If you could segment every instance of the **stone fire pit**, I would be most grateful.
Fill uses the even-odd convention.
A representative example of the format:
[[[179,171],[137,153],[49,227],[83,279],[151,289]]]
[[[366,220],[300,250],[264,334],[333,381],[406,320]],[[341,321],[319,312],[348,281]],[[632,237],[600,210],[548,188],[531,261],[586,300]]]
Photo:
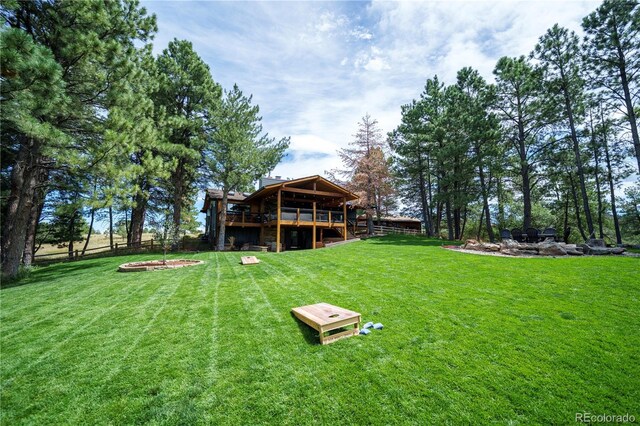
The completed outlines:
[[[139,272],[178,268],[203,264],[205,261],[195,260],[189,260],[179,259],[177,260],[167,260],[164,264],[162,260],[134,262],[127,263],[120,265],[118,271],[121,272]]]
[[[555,242],[551,238],[539,243],[520,243],[514,240],[509,239],[503,240],[500,244],[486,243],[470,239],[466,241],[462,249],[488,253],[500,254],[510,256],[571,256],[594,255],[616,255],[623,254],[626,249],[619,247],[607,248],[602,240],[589,240],[584,244],[568,244],[560,242]]]

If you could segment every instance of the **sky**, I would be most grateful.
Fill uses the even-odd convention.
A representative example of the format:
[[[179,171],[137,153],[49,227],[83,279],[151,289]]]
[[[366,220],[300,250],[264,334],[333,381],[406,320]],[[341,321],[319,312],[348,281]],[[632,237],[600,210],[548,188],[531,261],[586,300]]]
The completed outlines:
[[[446,84],[454,84],[457,71],[466,65],[475,68],[489,81],[493,80],[492,71],[499,57],[528,55],[541,35],[556,22],[581,34],[580,24],[583,17],[597,8],[599,1],[435,1],[419,2],[361,1],[326,2],[156,1],[141,2],[149,13],[156,13],[159,30],[154,41],[154,51],[158,55],[173,38],[191,40],[195,50],[210,67],[214,80],[229,90],[235,82],[245,94],[252,94],[254,103],[259,105],[265,131],[275,138],[291,136],[291,145],[285,157],[271,174],[294,178],[317,174],[340,167],[337,151],[352,141],[360,120],[367,113],[377,120],[384,135],[400,123],[400,107],[421,95],[426,79],[436,75]]]
[[[600,1],[456,1],[316,1],[312,2],[270,1],[154,1],[141,2],[147,11],[157,16],[158,30],[154,40],[154,52],[159,55],[173,38],[191,40],[195,50],[210,67],[214,80],[227,90],[236,84],[259,105],[264,130],[276,138],[291,137],[290,149],[271,175],[293,178],[325,173],[341,166],[337,151],[352,142],[360,120],[366,114],[377,120],[384,135],[400,123],[401,106],[420,96],[426,80],[436,75],[446,84],[453,84],[458,70],[466,66],[474,67],[489,81],[493,81],[492,70],[500,57],[528,55],[543,34],[556,23],[582,34],[580,25],[582,18],[597,8]]]

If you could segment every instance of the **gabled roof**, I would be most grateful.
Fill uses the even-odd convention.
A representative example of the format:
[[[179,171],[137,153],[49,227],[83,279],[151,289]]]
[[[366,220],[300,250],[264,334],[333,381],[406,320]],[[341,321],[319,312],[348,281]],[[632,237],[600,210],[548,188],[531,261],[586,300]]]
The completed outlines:
[[[276,193],[281,189],[292,188],[307,190],[314,190],[318,192],[318,195],[329,196],[335,196],[327,194],[335,194],[336,199],[344,197],[348,201],[357,200],[359,197],[346,189],[318,175],[303,178],[290,180],[265,186],[252,194],[245,199],[246,202],[256,199],[263,198]]]
[[[201,210],[202,213],[205,213],[209,208],[211,200],[222,200],[223,196],[223,191],[218,189],[207,189],[204,204]],[[228,193],[228,202],[235,203],[241,202],[245,200],[249,194],[247,193],[236,192],[234,193]]]

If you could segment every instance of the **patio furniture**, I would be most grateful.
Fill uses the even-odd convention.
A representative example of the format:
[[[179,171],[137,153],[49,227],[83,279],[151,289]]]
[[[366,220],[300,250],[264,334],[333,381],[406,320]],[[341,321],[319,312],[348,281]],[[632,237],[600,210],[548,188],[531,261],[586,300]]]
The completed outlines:
[[[300,320],[319,332],[320,341],[322,345],[334,342],[339,339],[353,336],[359,334],[359,325],[361,318],[360,313],[351,311],[332,305],[325,303],[312,304],[292,309],[293,314]],[[325,332],[352,326],[354,328],[326,336]]]
[[[526,233],[527,237],[526,238],[528,243],[534,243],[538,242],[539,238],[540,231],[538,229],[534,228],[527,228]]]
[[[511,234],[514,240],[518,242],[523,242],[524,240],[522,231],[518,228],[515,228],[511,230]]]
[[[556,229],[551,227],[547,227],[549,228],[545,228],[543,232],[540,235],[540,239],[543,240],[550,238],[556,239]]]
[[[507,229],[502,229],[500,232],[501,238],[502,240],[509,239],[513,239],[512,236],[511,232]]]

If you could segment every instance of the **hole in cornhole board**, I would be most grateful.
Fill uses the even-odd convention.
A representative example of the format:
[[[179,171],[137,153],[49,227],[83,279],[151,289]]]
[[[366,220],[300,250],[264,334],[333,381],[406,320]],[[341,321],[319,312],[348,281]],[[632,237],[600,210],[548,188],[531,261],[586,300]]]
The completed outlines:
[[[251,265],[260,263],[260,260],[258,259],[254,256],[243,256],[242,255],[241,260],[242,265]]]
[[[333,314],[328,316],[330,317],[328,318],[334,318],[339,317],[339,314]]]

